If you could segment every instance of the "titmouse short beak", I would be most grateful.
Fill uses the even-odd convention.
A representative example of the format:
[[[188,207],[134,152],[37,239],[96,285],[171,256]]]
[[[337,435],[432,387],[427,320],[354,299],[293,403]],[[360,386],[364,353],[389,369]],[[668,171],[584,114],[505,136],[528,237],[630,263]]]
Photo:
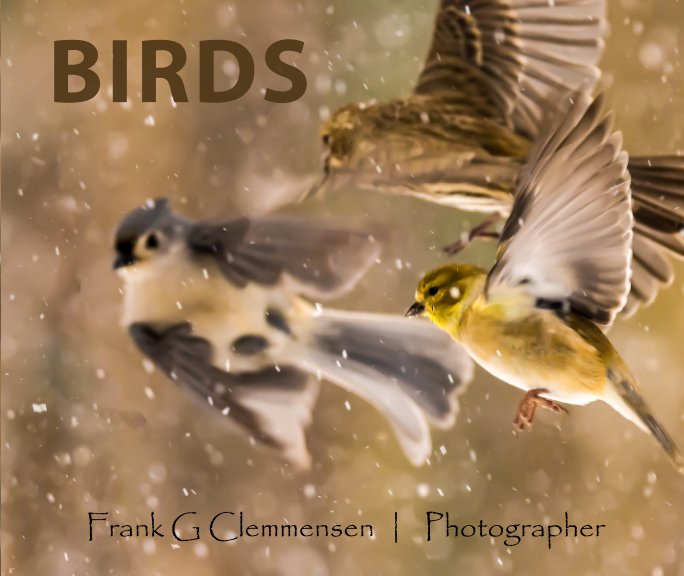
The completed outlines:
[[[417,316],[421,314],[425,311],[425,305],[422,303],[414,302],[405,313],[405,317],[410,317]]]
[[[113,269],[117,269],[125,267],[134,264],[134,260],[133,256],[118,254],[113,263]]]

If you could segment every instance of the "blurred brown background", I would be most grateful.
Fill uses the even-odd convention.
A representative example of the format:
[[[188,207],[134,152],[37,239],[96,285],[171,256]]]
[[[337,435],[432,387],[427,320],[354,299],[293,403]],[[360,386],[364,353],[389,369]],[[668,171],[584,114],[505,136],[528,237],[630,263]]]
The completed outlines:
[[[119,282],[111,270],[111,233],[122,215],[151,196],[170,196],[176,207],[195,217],[213,217],[273,209],[301,190],[319,167],[318,124],[332,109],[348,102],[409,92],[429,42],[436,2],[336,0],[326,1],[107,2],[35,0],[3,2],[2,33],[2,574],[253,574],[257,575],[426,574],[562,574],[684,575],[684,483],[651,439],[603,405],[572,408],[570,417],[542,414],[534,432],[514,438],[510,425],[520,394],[481,371],[463,399],[456,428],[435,435],[433,465],[415,470],[406,462],[381,418],[360,401],[329,385],[323,388],[310,436],[315,465],[311,472],[291,475],[273,455],[253,448],[158,373],[148,373],[119,321]],[[610,35],[603,63],[610,101],[629,150],[641,153],[684,151],[684,3],[680,0],[610,2]],[[381,261],[338,307],[402,312],[410,301],[419,273],[441,261],[435,248],[454,238],[471,219],[456,212],[414,201],[344,190],[332,198],[287,210],[343,219],[358,225],[381,221],[397,230]],[[87,542],[87,511],[106,511],[126,522],[144,522],[153,508],[165,523],[183,511],[243,510],[256,522],[371,521],[380,532],[375,541],[245,540],[230,546],[205,539],[173,547],[170,539]],[[637,374],[656,413],[684,446],[684,265],[679,262],[677,280],[651,307],[613,329],[613,338]],[[608,524],[602,538],[560,542],[551,552],[541,540],[527,540],[513,549],[485,539],[421,542],[424,514],[427,509],[450,510],[454,521],[498,523],[556,521],[568,510],[575,521]],[[257,65],[257,80],[246,97],[229,104],[198,104],[197,42],[215,38],[235,39],[250,48]],[[87,39],[98,46],[103,90],[97,99],[79,105],[52,102],[52,41],[67,38]],[[160,38],[181,41],[189,55],[183,74],[191,103],[173,106],[161,82],[156,105],[140,103],[140,40]],[[308,92],[299,102],[283,105],[266,103],[260,90],[285,86],[262,62],[267,45],[286,37],[305,40],[304,54],[294,57],[308,77]],[[129,104],[113,104],[105,89],[111,82],[112,39],[129,40]],[[487,266],[493,246],[480,243],[461,256]],[[391,519],[396,509],[402,522],[401,545],[391,543]],[[230,79],[235,67],[223,62],[220,72]]]

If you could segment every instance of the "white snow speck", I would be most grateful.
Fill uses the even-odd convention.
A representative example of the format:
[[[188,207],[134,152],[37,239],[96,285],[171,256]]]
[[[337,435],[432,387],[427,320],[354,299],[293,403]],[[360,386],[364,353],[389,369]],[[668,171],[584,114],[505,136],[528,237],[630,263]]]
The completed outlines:
[[[392,13],[379,20],[374,29],[375,36],[379,44],[384,48],[397,48],[403,46],[409,41],[411,34],[411,23],[410,19],[406,14],[400,13]]]
[[[663,63],[665,55],[662,47],[654,42],[644,42],[639,49],[638,56],[643,67],[649,70],[654,70],[660,68]]]
[[[303,490],[304,496],[309,499],[315,498],[316,494],[316,489],[314,485],[310,483],[308,483],[304,485]]]
[[[150,538],[151,539],[146,539],[143,543],[142,548],[144,553],[148,555],[153,555],[156,551],[156,543]]]
[[[165,465],[161,463],[152,463],[148,468],[148,476],[151,481],[156,484],[160,484],[164,482],[167,476],[167,470]]]

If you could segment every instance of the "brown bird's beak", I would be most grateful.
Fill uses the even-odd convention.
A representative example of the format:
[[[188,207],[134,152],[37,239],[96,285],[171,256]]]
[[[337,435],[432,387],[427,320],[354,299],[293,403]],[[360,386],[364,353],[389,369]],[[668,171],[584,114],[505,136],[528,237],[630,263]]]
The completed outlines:
[[[424,303],[414,302],[405,313],[405,317],[411,317],[420,315],[425,311],[425,307]]]
[[[330,172],[326,169],[322,177],[318,179],[311,185],[305,190],[302,196],[299,200],[303,200],[308,199],[314,197],[318,197],[323,196],[325,190],[330,183],[331,179]]]

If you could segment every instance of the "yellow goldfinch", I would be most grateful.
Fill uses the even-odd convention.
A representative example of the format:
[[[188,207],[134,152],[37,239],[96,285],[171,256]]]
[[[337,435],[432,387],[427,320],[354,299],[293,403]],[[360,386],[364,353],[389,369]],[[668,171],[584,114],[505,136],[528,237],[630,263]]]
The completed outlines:
[[[463,210],[495,214],[451,247],[454,253],[475,236],[490,235],[496,217],[509,215],[514,200],[515,182],[543,125],[543,111],[572,89],[591,90],[601,74],[596,64],[602,52],[605,26],[605,0],[564,0],[532,2],[525,0],[442,0],[437,16],[432,45],[413,94],[405,98],[366,104],[351,104],[335,112],[322,128],[327,180],[335,187],[347,182],[374,191],[408,195]],[[632,313],[638,305],[651,302],[660,286],[672,282],[673,270],[665,252],[684,257],[684,156],[630,157],[635,227],[632,291],[622,314]]]
[[[601,110],[601,96],[592,102],[587,94],[573,94],[568,114],[554,121],[550,118],[520,177],[511,214],[502,231],[496,262],[490,272],[465,264],[448,264],[425,275],[420,281],[414,303],[406,315],[424,314],[466,348],[473,359],[496,377],[527,392],[515,421],[520,428],[530,424],[537,404],[558,410],[560,402],[583,405],[596,400],[604,401],[642,429],[650,432],[665,450],[680,473],[684,473],[684,460],[668,433],[650,411],[629,368],[597,325],[610,323],[625,304],[629,291],[633,218],[626,155],[621,149],[621,135],[611,132],[611,121]]]
[[[428,423],[447,428],[455,421],[456,397],[471,378],[472,364],[466,353],[428,322],[410,327],[400,316],[328,310],[305,299],[326,300],[349,291],[378,256],[380,245],[366,234],[301,218],[276,217],[252,219],[238,218],[221,222],[195,222],[171,212],[166,201],[157,199],[125,216],[116,233],[114,266],[124,282],[123,322],[140,350],[177,384],[251,434],[254,439],[279,451],[285,460],[306,469],[311,464],[305,436],[317,395],[319,378],[331,381],[366,400],[387,418],[407,456],[414,465],[421,465],[432,452]]]

